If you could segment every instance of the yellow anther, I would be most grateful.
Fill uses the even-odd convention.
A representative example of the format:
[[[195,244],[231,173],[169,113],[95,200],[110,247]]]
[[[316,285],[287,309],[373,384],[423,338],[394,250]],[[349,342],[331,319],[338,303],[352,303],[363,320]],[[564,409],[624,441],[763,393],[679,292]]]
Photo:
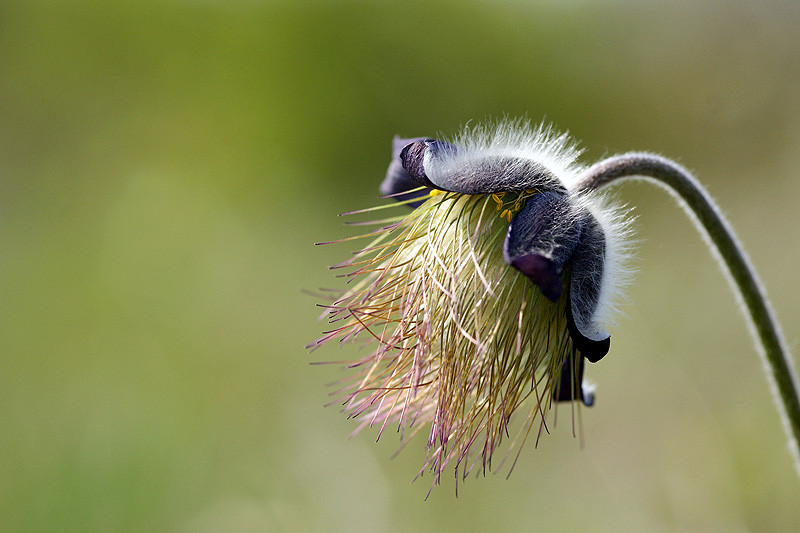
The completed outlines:
[[[431,189],[430,193],[429,191],[429,196],[434,196],[445,193],[444,192],[444,191],[436,189]]]
[[[500,198],[497,194],[492,194],[491,197],[497,204],[496,209],[496,211],[498,211],[502,208],[503,204],[502,200]]]

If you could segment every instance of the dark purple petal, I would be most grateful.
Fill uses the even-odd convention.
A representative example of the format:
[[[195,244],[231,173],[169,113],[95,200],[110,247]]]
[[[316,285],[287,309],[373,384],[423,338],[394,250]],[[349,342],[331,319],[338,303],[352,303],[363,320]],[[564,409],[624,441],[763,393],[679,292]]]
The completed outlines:
[[[521,256],[516,258],[511,261],[511,265],[521,272],[539,286],[542,293],[549,299],[553,301],[557,301],[562,291],[562,285],[560,273],[560,269],[555,262],[545,256],[533,253]]]
[[[598,221],[589,212],[584,212],[580,240],[571,261],[569,292],[570,300],[567,310],[568,325],[575,347],[591,362],[599,361],[608,351],[610,346],[610,336],[595,321],[595,313],[597,309],[601,290],[605,259],[605,238],[603,230]]]
[[[566,192],[556,176],[542,164],[533,160],[519,157],[489,154],[479,151],[472,152],[441,141],[425,139],[413,142],[404,147],[400,155],[403,166],[413,180],[420,184],[433,188],[464,194],[486,194],[509,191],[519,191],[531,189]]]
[[[503,254],[505,261],[525,275],[535,283],[546,297],[554,301],[558,300],[562,291],[562,273],[565,266],[570,259],[579,242],[581,225],[581,220],[575,216],[573,207],[564,195],[555,192],[539,193],[528,200],[521,210],[516,214],[510,223],[504,244]]]
[[[594,403],[594,396],[593,392],[584,389],[582,385],[584,370],[584,357],[573,349],[562,365],[561,369],[559,382],[557,386],[553,391],[553,399],[560,402],[565,401],[571,401],[580,399],[583,404],[591,407]]]
[[[510,191],[520,191],[529,189],[566,191],[555,176],[543,165],[535,161],[516,157],[489,155],[484,155],[455,162],[442,169],[436,169],[435,160],[432,164],[433,170],[429,170],[431,181],[439,188],[464,194],[485,194]]]
[[[407,145],[415,142],[427,140],[432,140],[427,137],[406,138],[402,138],[396,135],[392,141],[392,159],[395,160],[400,161],[400,155],[402,151]]]
[[[385,196],[390,196],[397,201],[404,201],[419,197],[423,197],[429,195],[430,189],[425,189],[405,194],[401,194],[407,191],[419,188],[420,184],[414,181],[403,167],[400,158],[400,153],[404,147],[413,142],[425,139],[425,138],[402,139],[396,136],[393,140],[392,160],[389,165],[386,176],[380,187],[381,194]],[[413,208],[417,207],[422,204],[424,200],[417,202],[413,202],[406,204]]]
[[[592,340],[584,336],[578,329],[575,324],[571,310],[571,306],[567,307],[568,328],[574,347],[587,359],[593,363],[597,362],[603,358],[608,352],[610,348],[610,336],[598,341]]]
[[[401,151],[399,157],[403,167],[411,178],[419,185],[423,185],[433,188],[440,188],[433,184],[425,173],[424,164],[425,154],[430,143],[435,141],[431,139],[424,139],[407,144]]]

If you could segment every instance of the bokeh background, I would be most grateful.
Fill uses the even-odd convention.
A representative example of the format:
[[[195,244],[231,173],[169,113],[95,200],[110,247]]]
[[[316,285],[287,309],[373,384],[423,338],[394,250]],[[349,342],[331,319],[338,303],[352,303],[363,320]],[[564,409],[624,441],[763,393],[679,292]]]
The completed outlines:
[[[636,207],[640,272],[613,338],[612,353],[586,373],[599,386],[596,407],[583,412],[584,446],[572,436],[568,413],[537,448],[528,445],[509,480],[504,472],[466,481],[456,498],[450,477],[424,502],[431,476],[411,484],[423,457],[424,438],[391,459],[397,436],[368,431],[349,439],[354,425],[327,403],[327,384],[343,375],[336,366],[311,366],[310,362],[351,358],[355,352],[328,347],[308,355],[303,346],[321,331],[315,300],[301,291],[338,285],[326,267],[348,255],[349,247],[315,247],[312,243],[351,234],[337,213],[375,204],[393,136],[452,134],[467,122],[508,115],[547,120],[581,140],[586,162],[631,149],[657,151],[690,167],[710,190],[742,237],[769,291],[797,360],[800,245],[800,9],[795,1],[745,2],[309,1],[4,2],[0,6],[0,527],[7,531],[622,531],[790,531],[800,523],[800,487],[763,374],[733,297],[702,241],[666,193],[643,183],[619,186],[618,199]]]

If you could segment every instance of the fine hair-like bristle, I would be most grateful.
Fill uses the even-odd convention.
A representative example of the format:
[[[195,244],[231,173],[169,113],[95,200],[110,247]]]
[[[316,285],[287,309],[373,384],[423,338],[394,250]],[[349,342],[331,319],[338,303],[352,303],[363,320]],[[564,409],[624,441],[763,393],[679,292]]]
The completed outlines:
[[[583,193],[579,195],[573,195],[574,200],[590,211],[602,228],[605,239],[605,257],[599,295],[591,321],[595,328],[605,330],[612,328],[616,325],[616,318],[620,313],[620,308],[626,301],[625,291],[632,281],[635,274],[633,266],[635,241],[632,225],[634,218],[630,216],[630,209],[615,202],[613,197],[596,193],[591,194]]]
[[[474,125],[468,125],[448,141],[453,145],[458,147],[458,150],[444,154],[440,163],[443,167],[460,165],[473,158],[495,156],[517,160],[521,162],[532,161],[548,169],[561,183],[567,190],[571,187],[577,176],[584,168],[577,160],[582,151],[568,134],[558,132],[550,125],[543,123],[534,126],[528,120],[518,119],[506,119],[500,121]],[[537,183],[528,183],[519,188],[536,188]]]

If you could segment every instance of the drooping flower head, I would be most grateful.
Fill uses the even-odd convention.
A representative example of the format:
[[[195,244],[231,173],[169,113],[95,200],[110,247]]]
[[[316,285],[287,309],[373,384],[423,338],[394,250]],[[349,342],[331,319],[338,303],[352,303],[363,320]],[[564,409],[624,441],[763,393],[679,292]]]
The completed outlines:
[[[356,343],[367,353],[347,366],[352,374],[343,381],[337,397],[350,417],[360,421],[357,431],[366,426],[395,427],[404,443],[419,431],[426,432],[428,453],[421,471],[432,470],[436,483],[447,464],[453,464],[457,475],[465,476],[477,466],[483,471],[490,468],[494,452],[508,439],[508,450],[519,449],[535,425],[537,436],[547,429],[548,413],[554,401],[593,403],[593,392],[583,384],[584,359],[595,363],[609,351],[610,337],[607,330],[625,280],[627,222],[600,197],[570,191],[582,168],[576,161],[579,152],[567,136],[519,122],[507,122],[492,126],[467,129],[450,142],[426,138],[394,139],[393,158],[380,191],[398,202],[360,212],[371,212],[391,207],[402,210],[398,215],[371,222],[379,228],[360,237],[368,240],[366,246],[335,268],[348,268],[348,288],[324,312],[332,328],[310,346],[316,347],[327,342]]]

